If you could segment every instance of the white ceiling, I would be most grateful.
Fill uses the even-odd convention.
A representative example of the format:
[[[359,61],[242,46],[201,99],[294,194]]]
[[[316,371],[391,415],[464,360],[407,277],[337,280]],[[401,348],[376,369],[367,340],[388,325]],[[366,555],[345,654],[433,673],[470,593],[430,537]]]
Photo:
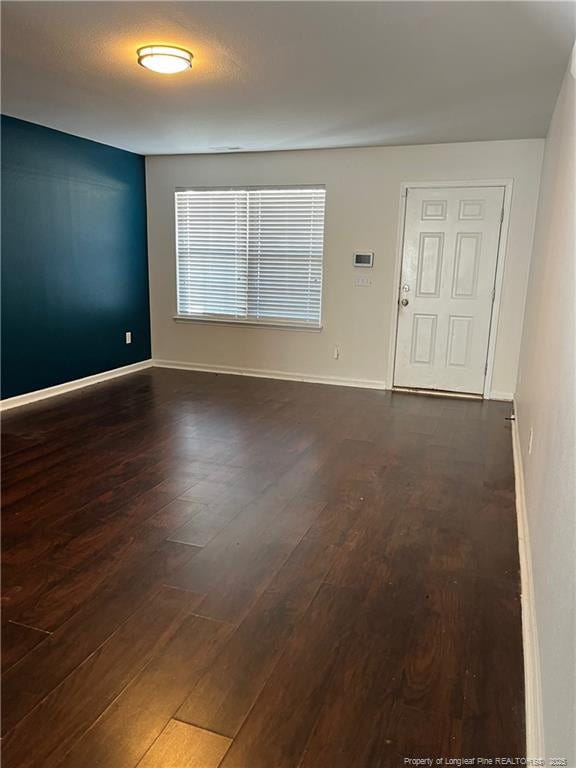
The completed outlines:
[[[571,2],[3,2],[2,7],[2,112],[143,154],[211,152],[234,148],[257,150],[424,143],[534,137],[544,137],[576,31],[576,5]],[[174,76],[156,75],[136,65],[135,49],[146,43],[172,43],[192,49],[194,56],[194,70]]]

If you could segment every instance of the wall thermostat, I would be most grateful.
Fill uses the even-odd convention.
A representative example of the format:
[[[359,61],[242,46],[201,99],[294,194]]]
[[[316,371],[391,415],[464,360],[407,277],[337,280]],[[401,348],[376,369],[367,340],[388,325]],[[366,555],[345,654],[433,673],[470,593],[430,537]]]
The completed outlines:
[[[374,252],[360,252],[354,254],[354,267],[366,267],[370,268],[373,266]]]

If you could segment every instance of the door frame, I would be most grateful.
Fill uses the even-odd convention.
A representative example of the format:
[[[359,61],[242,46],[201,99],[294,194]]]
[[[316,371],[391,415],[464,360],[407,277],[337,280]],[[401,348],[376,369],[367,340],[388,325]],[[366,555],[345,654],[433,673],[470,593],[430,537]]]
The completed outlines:
[[[401,183],[397,239],[395,255],[394,277],[392,286],[391,329],[388,357],[387,373],[388,389],[393,390],[398,323],[398,301],[400,289],[404,241],[406,205],[408,189],[436,188],[487,187],[504,187],[503,211],[497,256],[494,288],[495,292],[492,308],[483,394],[484,399],[492,399],[495,393],[492,392],[492,382],[499,317],[509,229],[513,186],[513,179],[509,178],[497,179],[429,181],[406,181]]]

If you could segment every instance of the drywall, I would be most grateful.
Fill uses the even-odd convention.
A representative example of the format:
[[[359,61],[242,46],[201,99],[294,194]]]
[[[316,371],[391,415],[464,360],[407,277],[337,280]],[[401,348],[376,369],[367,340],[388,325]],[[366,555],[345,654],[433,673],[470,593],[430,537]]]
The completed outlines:
[[[576,28],[571,2],[226,2],[164,2],[160,5],[143,2],[2,2],[2,102],[7,113],[146,154],[222,151],[225,147],[241,147],[247,150],[381,145],[502,138],[544,137]],[[176,78],[158,78],[136,64],[136,48],[159,40],[193,50],[193,69]]]
[[[531,554],[540,660],[545,748],[548,757],[568,758],[568,766],[576,767],[576,655],[576,241],[576,83],[573,72],[568,71],[556,107],[546,142],[532,262],[526,308],[516,399]],[[533,430],[531,450],[529,434]]]
[[[513,178],[514,187],[492,389],[497,393],[512,394],[515,384],[543,143],[540,139],[401,147],[241,154],[148,157],[146,161],[153,358],[226,370],[243,369],[383,386],[390,383],[389,360],[391,326],[396,297],[394,271],[397,254],[401,182]],[[322,332],[310,332],[175,322],[176,298],[174,216],[174,188],[192,186],[284,185],[325,184],[327,189]],[[355,287],[352,255],[355,250],[375,251],[375,264],[370,273],[372,287]],[[340,349],[340,359],[333,359],[335,345]]]
[[[144,159],[137,155],[12,118],[2,117],[2,397],[12,397],[144,360],[150,356]],[[125,344],[125,331],[132,331],[132,345]]]

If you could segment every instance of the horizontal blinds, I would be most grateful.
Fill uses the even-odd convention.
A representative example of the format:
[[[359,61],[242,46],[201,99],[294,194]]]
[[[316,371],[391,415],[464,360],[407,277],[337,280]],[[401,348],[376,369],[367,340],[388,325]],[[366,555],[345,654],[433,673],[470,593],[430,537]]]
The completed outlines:
[[[300,188],[244,190],[191,190],[176,192],[178,279],[178,313],[182,315],[234,319],[251,322],[298,324],[320,326],[325,190],[320,188]]]
[[[176,192],[176,225],[178,300],[178,313],[185,315],[218,315],[234,317],[245,317],[247,310],[247,278],[248,268],[247,245],[247,210],[248,202],[244,191],[203,191]]]
[[[257,190],[249,192],[248,219],[248,310],[250,316],[272,320],[279,318],[318,324],[320,320],[325,190],[304,188],[299,189]]]

